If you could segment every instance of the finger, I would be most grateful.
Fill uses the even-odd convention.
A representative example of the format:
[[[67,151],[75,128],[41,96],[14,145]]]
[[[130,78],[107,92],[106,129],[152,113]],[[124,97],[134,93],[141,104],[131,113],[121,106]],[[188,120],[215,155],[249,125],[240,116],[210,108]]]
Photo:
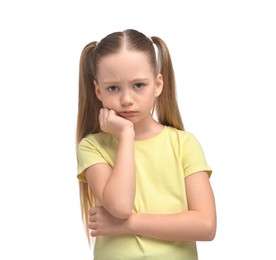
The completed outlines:
[[[91,230],[90,234],[92,237],[96,237],[97,235],[97,231],[95,230]]]
[[[118,117],[117,113],[113,110],[109,110],[108,113],[107,120],[111,121],[111,122],[116,118]]]
[[[96,230],[98,227],[96,222],[90,222],[88,225],[89,229],[94,230]]]
[[[97,208],[95,207],[91,208],[89,210],[89,216],[95,215],[97,211]]]
[[[109,108],[104,108],[103,115],[103,121],[104,119],[103,123],[107,123],[110,119],[111,113],[109,112],[113,111],[108,109]]]
[[[109,115],[113,116],[117,114],[116,113],[115,110],[110,109],[109,111]]]
[[[105,107],[103,108],[102,109],[104,115],[108,114],[109,109]]]
[[[96,215],[95,214],[91,216],[89,218],[89,223],[96,222]]]
[[[104,121],[104,111],[102,107],[100,110],[99,116],[99,120],[101,126],[102,125]]]

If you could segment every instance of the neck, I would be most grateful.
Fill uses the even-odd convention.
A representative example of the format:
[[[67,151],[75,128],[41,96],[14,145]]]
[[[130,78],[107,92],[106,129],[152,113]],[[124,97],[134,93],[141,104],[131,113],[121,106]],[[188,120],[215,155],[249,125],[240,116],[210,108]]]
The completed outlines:
[[[151,120],[146,123],[138,123],[134,125],[135,135],[135,140],[145,140],[153,137],[157,135],[163,130],[164,126],[158,122],[151,118]]]

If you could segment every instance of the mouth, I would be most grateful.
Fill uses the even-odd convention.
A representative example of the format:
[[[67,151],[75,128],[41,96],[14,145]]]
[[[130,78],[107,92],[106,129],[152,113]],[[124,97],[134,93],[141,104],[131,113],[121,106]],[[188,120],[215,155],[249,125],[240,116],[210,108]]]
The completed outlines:
[[[133,111],[127,110],[129,111],[123,111],[119,112],[119,115],[123,117],[132,117],[136,115],[137,113],[137,111]]]

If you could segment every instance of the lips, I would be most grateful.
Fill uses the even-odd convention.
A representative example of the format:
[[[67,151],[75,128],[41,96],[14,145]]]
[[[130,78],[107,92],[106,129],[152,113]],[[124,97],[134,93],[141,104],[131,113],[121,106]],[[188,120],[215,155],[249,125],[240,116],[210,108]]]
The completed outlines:
[[[136,115],[137,113],[137,111],[132,111],[128,110],[130,111],[121,111],[119,114],[124,117],[132,117]]]

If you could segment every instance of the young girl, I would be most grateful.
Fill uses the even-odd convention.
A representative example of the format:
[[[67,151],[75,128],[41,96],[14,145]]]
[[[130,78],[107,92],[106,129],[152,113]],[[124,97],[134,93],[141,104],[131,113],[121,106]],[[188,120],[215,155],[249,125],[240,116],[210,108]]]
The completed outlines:
[[[132,29],[109,34],[99,42],[91,42],[83,49],[80,60],[79,97],[77,128],[77,147],[78,169],[82,214],[88,236],[96,237],[94,248],[94,259],[108,260],[125,259],[192,260],[197,259],[196,241],[208,241],[214,238],[216,230],[216,214],[214,198],[209,179],[212,170],[207,164],[200,144],[193,134],[184,130],[176,99],[176,93],[174,73],[170,55],[165,43],[158,37],[149,38],[137,31]]]

